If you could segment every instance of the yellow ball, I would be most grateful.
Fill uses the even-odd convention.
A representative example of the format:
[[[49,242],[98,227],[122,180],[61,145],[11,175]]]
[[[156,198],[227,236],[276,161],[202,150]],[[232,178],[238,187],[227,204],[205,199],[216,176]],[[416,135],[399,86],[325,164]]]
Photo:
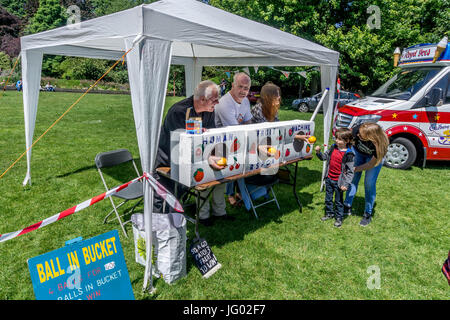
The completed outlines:
[[[316,137],[315,136],[311,136],[308,138],[308,142],[312,144],[316,142]]]
[[[223,157],[221,159],[216,162],[219,166],[226,166],[227,164],[227,159]]]
[[[270,155],[275,155],[277,151],[277,149],[273,147],[269,147],[268,150],[267,150]]]

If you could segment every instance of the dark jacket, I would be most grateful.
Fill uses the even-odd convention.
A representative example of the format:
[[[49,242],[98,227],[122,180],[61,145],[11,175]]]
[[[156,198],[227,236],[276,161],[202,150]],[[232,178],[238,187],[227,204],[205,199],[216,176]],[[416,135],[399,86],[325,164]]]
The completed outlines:
[[[354,161],[355,153],[353,147],[349,147],[344,155],[342,159],[341,173],[338,179],[338,186],[340,187],[344,186],[348,189],[353,179],[354,173]],[[320,151],[316,153],[319,159],[323,161],[327,161],[326,166],[326,172],[325,177],[329,176],[328,175],[329,168],[331,155],[333,151],[337,148],[337,144],[333,144],[325,153],[320,152]]]
[[[202,112],[198,115],[193,107],[194,103],[193,95],[191,96],[174,104],[168,111],[161,128],[157,156],[156,154],[155,168],[162,167],[170,167],[170,133],[177,129],[182,129],[186,128],[186,113],[188,108],[192,108],[190,111],[190,117],[202,117],[202,127],[208,129],[215,128],[215,117],[214,112]]]
[[[374,144],[370,141],[364,141],[360,139],[358,135],[359,131],[361,125],[357,125],[356,127],[352,128],[352,132],[354,143],[354,150],[364,155],[369,156],[377,157],[376,148]]]

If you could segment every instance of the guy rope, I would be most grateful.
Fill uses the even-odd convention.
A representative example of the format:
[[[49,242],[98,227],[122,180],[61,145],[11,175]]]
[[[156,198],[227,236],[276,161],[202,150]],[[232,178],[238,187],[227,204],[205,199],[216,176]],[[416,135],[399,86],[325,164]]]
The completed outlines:
[[[122,65],[124,62],[125,56],[134,48],[132,47],[121,56],[101,77],[82,94],[64,113],[38,138],[34,141],[30,147],[23,153],[0,175],[0,179],[25,155],[26,155],[29,150],[42,138],[72,109],[75,105],[79,103],[79,101],[97,85],[118,63],[122,61]],[[18,60],[17,58],[16,63],[16,65]]]

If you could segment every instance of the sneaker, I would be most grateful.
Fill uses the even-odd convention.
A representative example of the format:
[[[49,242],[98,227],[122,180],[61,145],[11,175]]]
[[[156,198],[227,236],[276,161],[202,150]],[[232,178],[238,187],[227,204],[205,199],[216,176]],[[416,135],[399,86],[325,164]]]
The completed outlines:
[[[344,204],[344,215],[346,216],[350,216],[352,215],[351,206],[348,206]]]
[[[342,223],[342,220],[340,219],[336,219],[335,223],[334,224],[335,227],[341,227]]]
[[[236,218],[232,216],[230,216],[227,214],[219,216],[214,216],[215,219],[220,220],[231,221],[235,221]]]
[[[211,218],[208,218],[204,219],[199,219],[199,221],[202,225],[207,226],[205,227],[212,226],[213,224],[213,220]]]
[[[363,226],[364,227],[371,223],[372,218],[371,214],[365,213],[364,214],[362,220],[360,222],[360,226]]]
[[[321,219],[323,221],[324,221],[334,218],[332,215],[326,215],[328,214],[324,215]]]

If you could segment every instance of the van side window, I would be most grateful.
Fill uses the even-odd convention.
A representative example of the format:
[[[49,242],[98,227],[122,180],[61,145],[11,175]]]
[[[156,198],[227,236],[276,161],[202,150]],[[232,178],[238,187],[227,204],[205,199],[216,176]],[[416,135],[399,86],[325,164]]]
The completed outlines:
[[[450,103],[450,98],[449,77],[449,73],[448,73],[440,79],[428,92],[427,95],[435,88],[439,88],[442,90],[443,104],[447,104]],[[415,104],[414,108],[426,107],[426,102],[427,100],[425,95],[423,98],[418,101],[419,102]]]
[[[433,86],[433,90],[435,88],[440,88],[442,91],[442,96],[445,104],[448,98],[448,90],[449,74],[447,73],[446,75],[439,80],[437,84]]]
[[[444,103],[445,104],[450,104],[450,78],[447,74],[448,81],[447,82],[447,90],[446,95],[444,91],[444,98],[445,96]]]

